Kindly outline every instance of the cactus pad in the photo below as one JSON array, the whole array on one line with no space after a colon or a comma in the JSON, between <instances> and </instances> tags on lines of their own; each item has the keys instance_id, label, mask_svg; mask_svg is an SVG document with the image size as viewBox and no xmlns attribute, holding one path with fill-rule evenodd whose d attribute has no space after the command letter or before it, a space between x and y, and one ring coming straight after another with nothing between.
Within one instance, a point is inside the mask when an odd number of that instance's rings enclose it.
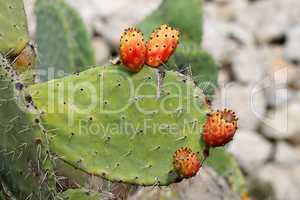
<instances>
[{"instance_id":1,"label":"cactus pad","mask_svg":"<svg viewBox=\"0 0 300 200\"><path fill-rule=\"evenodd\" d=\"M68 77L29 87L27 92L31 94L36 106L44 113L42 120L45 127L49 130L51 151L67 163L88 173L101 176L113 181L120 181L134 184L147 185L167 185L178 180L178 175L173 171L172 158L175 151L182 147L187 147L198 153L199 158L202 159L203 142L201 137L202 129L209 109L204 100L204 96L201 90L195 87L193 82L186 77L176 72L167 72L162 89L161 99L156 100L156 85L157 69L145 68L136 74L131 74L119 66L112 66L102 68L96 68Z\"/></svg>"},{"instance_id":2,"label":"cactus pad","mask_svg":"<svg viewBox=\"0 0 300 200\"><path fill-rule=\"evenodd\" d=\"M43 160L44 153L36 143L36 139L35 135L40 135L40 129L38 125L35 121L36 119L34 114L29 114L22 97L22 87L22 83L16 82L11 73L11 68L7 63L5 59L0 55L0 126L0 179L4 181L10 192L12 192L17 199L25 199L29 197L36 198L48 194L50 191L46 185L48 181L44 175L42 169L43 163L38 161ZM10 68L10 72L6 70Z\"/></svg>"},{"instance_id":3,"label":"cactus pad","mask_svg":"<svg viewBox=\"0 0 300 200\"><path fill-rule=\"evenodd\" d=\"M62 193L61 196L62 199L73 200L95 200L108 199L108 197L104 197L106 196L102 194L97 192L94 192L82 189L68 189L68 190Z\"/></svg>"},{"instance_id":4,"label":"cactus pad","mask_svg":"<svg viewBox=\"0 0 300 200\"><path fill-rule=\"evenodd\" d=\"M139 24L139 26L146 36L150 36L151 32L155 29L158 24L169 24L170 26L178 28L182 32L181 37L182 41L190 41L200 45L202 38L202 17L201 0L190 0L186 1L178 0L163 0L163 1L159 8L145 19L144 21Z\"/></svg>"},{"instance_id":5,"label":"cactus pad","mask_svg":"<svg viewBox=\"0 0 300 200\"><path fill-rule=\"evenodd\" d=\"M4 54L8 54L17 55L25 46L28 41L27 24L26 16L24 10L23 0L0 0L0 25L1 23L0 30L0 53Z\"/></svg>"},{"instance_id":6,"label":"cactus pad","mask_svg":"<svg viewBox=\"0 0 300 200\"><path fill-rule=\"evenodd\" d=\"M219 175L225 178L231 186L232 190L235 192L239 193L241 197L247 195L248 191L245 178L239 167L239 165L233 156L224 149L219 147L220 148L215 148L210 150L209 156L207 160L207 165L208 165L214 169L218 174Z\"/></svg>"},{"instance_id":7,"label":"cactus pad","mask_svg":"<svg viewBox=\"0 0 300 200\"><path fill-rule=\"evenodd\" d=\"M177 49L174 55L167 64L168 68L174 70L178 71L183 74L190 76L195 82L203 91L206 96L212 101L214 93L217 86L218 74L218 67L214 60L210 54L204 51L199 51L197 47L193 49L193 45L189 44L189 45L185 43Z\"/></svg>"},{"instance_id":8,"label":"cactus pad","mask_svg":"<svg viewBox=\"0 0 300 200\"><path fill-rule=\"evenodd\" d=\"M84 25L77 13L62 0L56 0L52 1L44 0L37 0L35 12L37 16L37 44L40 68L47 72L45 76L41 77L42 80L50 80L56 77L62 77L66 74L69 74L86 69L95 63L94 51L91 45L90 37L85 29ZM49 74L48 69L53 69L55 74Z\"/></svg>"}]
</instances>

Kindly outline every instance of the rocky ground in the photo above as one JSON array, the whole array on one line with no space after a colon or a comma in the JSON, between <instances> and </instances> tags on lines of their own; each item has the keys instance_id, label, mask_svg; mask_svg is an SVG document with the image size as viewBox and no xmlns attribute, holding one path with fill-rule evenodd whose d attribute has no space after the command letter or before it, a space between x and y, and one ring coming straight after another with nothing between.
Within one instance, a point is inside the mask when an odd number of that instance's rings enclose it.
<instances>
[{"instance_id":1,"label":"rocky ground","mask_svg":"<svg viewBox=\"0 0 300 200\"><path fill-rule=\"evenodd\" d=\"M220 65L221 74L219 78L220 88L217 99L220 101L214 103L217 107L226 106L236 110L240 119L240 128L233 143L229 146L229 150L235 155L249 179L253 181L253 187L260 185L260 189L269 187L261 186L267 183L273 190L277 200L298 200L300 193L300 145L299 141L300 133L300 89L300 53L300 2L296 0L259 0L255 1L239 0L215 0L205 2L204 6L205 14L205 34L203 48L212 53Z\"/></svg>"},{"instance_id":2,"label":"rocky ground","mask_svg":"<svg viewBox=\"0 0 300 200\"><path fill-rule=\"evenodd\" d=\"M205 22L203 48L212 54L216 59L220 67L219 85L220 87L217 96L218 101L214 102L215 107L225 106L236 110L239 117L240 128L234 141L228 148L236 157L240 163L244 172L252 182L253 190L263 199L274 199L268 195L273 189L276 200L298 200L300 195L300 139L300 103L300 0L206 0L204 4ZM79 11L93 36L93 43L96 50L98 64L102 64L108 61L114 53L119 41L119 36L123 29L136 23L158 6L161 0L88 0L67 0L71 5ZM30 4L33 0L28 0L27 10L31 10ZM32 25L31 33L35 32Z\"/></svg>"}]
</instances>

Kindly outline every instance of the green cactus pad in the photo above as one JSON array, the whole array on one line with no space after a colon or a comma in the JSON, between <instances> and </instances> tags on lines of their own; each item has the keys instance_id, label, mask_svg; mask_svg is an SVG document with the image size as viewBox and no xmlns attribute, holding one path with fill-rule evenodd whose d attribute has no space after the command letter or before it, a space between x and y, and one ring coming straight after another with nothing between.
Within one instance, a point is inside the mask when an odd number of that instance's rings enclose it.
<instances>
[{"instance_id":1,"label":"green cactus pad","mask_svg":"<svg viewBox=\"0 0 300 200\"><path fill-rule=\"evenodd\" d=\"M23 48L29 40L27 30L27 23L26 16L24 10L23 0L1 0L0 3L0 53L5 54L10 54L15 55L19 53Z\"/></svg>"},{"instance_id":2,"label":"green cactus pad","mask_svg":"<svg viewBox=\"0 0 300 200\"><path fill-rule=\"evenodd\" d=\"M95 62L94 52L91 43L89 35L86 31L83 23L77 13L61 0L47 1L49 0L38 0L36 4L37 26L37 43L39 59L40 63L39 64L41 69L45 70L46 75L40 78L43 80L50 80L58 77L62 77L66 74L70 74L87 69L87 67L94 64ZM47 70L51 69L55 72L50 71Z\"/></svg>"},{"instance_id":3,"label":"green cactus pad","mask_svg":"<svg viewBox=\"0 0 300 200\"><path fill-rule=\"evenodd\" d=\"M175 151L181 147L189 147L194 151L199 153L199 157L202 158L203 142L201 137L202 127L206 120L206 114L209 110L201 90L195 87L193 82L186 77L176 72L167 72L162 88L160 100L156 98L157 69L145 68L137 74L131 74L116 65L108 67L91 69L82 73L46 83L32 86L26 91L31 94L36 106L44 112L43 121L44 126L49 130L51 151L56 154L67 163L90 174L101 176L110 180L142 185L167 185L178 180L178 175L173 171L172 158ZM90 102L94 102L93 106L89 106Z\"/></svg>"},{"instance_id":4,"label":"green cactus pad","mask_svg":"<svg viewBox=\"0 0 300 200\"><path fill-rule=\"evenodd\" d=\"M223 148L216 148L210 150L210 155L207 160L207 164L215 170L219 175L224 177L229 183L230 184L233 191L238 193L242 196L241 197L245 196L248 192L247 186L245 178L242 173L238 164L234 157Z\"/></svg>"},{"instance_id":5,"label":"green cactus pad","mask_svg":"<svg viewBox=\"0 0 300 200\"><path fill-rule=\"evenodd\" d=\"M68 189L68 190L62 193L61 195L62 199L71 200L94 200L109 199L106 197L105 199L105 195L100 194L102 193L94 192L82 189Z\"/></svg>"},{"instance_id":6,"label":"green cactus pad","mask_svg":"<svg viewBox=\"0 0 300 200\"><path fill-rule=\"evenodd\" d=\"M2 68L9 68L2 56L0 63L0 161L0 178L17 199L24 199L31 197L34 199L45 195L45 198L50 192L49 188L46 186L48 181L44 175L42 169L43 163L38 161L43 160L43 152L36 143L36 135L40 134L40 129L37 123L35 123L36 118L27 112L23 101L22 100L22 93L15 88L21 89L22 84L13 80L11 74ZM44 178L44 182L40 181Z\"/></svg>"},{"instance_id":7,"label":"green cactus pad","mask_svg":"<svg viewBox=\"0 0 300 200\"><path fill-rule=\"evenodd\" d=\"M95 53L91 43L91 39L90 35L86 30L86 28L82 20L77 12L72 8L68 5L66 4L62 1L58 1L57 6L58 6L62 9L63 9L65 19L66 19L69 27L70 33L69 32L71 40L72 38L72 44L71 42L74 58L74 62L77 67L76 71L81 71L95 64Z\"/></svg>"},{"instance_id":8,"label":"green cactus pad","mask_svg":"<svg viewBox=\"0 0 300 200\"><path fill-rule=\"evenodd\" d=\"M202 38L202 24L203 24L201 4L203 2L200 0L188 0L184 1L180 0L163 0L163 1L159 8L138 25L141 30L147 35L145 36L150 36L150 34L158 25L166 23L177 28L181 31L181 41L190 41L196 43L200 45Z\"/></svg>"},{"instance_id":9,"label":"green cactus pad","mask_svg":"<svg viewBox=\"0 0 300 200\"><path fill-rule=\"evenodd\" d=\"M181 45L178 49L174 55L171 59L167 64L168 68L178 71L186 75L191 76L197 85L202 89L204 93L211 101L217 86L218 76L218 67L211 55L207 52L196 50L196 46L194 49L189 45Z\"/></svg>"}]
</instances>

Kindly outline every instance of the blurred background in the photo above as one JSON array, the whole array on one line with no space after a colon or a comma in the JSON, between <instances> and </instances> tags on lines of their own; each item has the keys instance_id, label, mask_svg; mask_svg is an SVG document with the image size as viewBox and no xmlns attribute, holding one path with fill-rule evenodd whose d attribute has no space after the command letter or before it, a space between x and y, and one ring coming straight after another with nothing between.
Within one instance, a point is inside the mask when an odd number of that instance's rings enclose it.
<instances>
[{"instance_id":1,"label":"blurred background","mask_svg":"<svg viewBox=\"0 0 300 200\"><path fill-rule=\"evenodd\" d=\"M203 0L204 16L204 36L202 48L213 55L219 65L219 88L213 106L218 107L225 106L237 111L240 127L234 141L229 145L228 150L234 154L247 178L253 195L257 199L295 200L300 199L300 131L300 81L300 0ZM98 65L104 64L117 55L120 34L124 29L139 22L159 6L161 0L68 0L68 3L78 11L85 23L91 35ZM198 199L203 189L203 184L192 183L194 184L183 184L178 188L187 199ZM25 0L29 23L31 37L35 39L35 23L33 11L33 0ZM234 199L235 197L225 195L225 188L223 196L214 199ZM200 182L206 179L205 175L201 175ZM192 181L197 182L198 178ZM195 26L199 25L195 21Z\"/></svg>"}]
</instances>

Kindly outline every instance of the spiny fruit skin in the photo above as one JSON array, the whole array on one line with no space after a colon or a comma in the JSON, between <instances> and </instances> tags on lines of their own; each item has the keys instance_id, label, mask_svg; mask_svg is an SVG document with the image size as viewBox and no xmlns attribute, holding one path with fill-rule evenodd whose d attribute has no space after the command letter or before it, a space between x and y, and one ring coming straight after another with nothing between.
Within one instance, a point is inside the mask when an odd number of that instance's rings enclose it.
<instances>
[{"instance_id":1,"label":"spiny fruit skin","mask_svg":"<svg viewBox=\"0 0 300 200\"><path fill-rule=\"evenodd\" d=\"M200 161L196 153L193 153L192 150L186 147L185 147L178 149L175 153L173 157L173 165L176 171L181 177L185 178L189 178L195 176L199 170L201 166L201 165Z\"/></svg>"},{"instance_id":2,"label":"spiny fruit skin","mask_svg":"<svg viewBox=\"0 0 300 200\"><path fill-rule=\"evenodd\" d=\"M225 109L221 111L217 111L210 114L208 114L208 118L207 121L204 126L204 140L207 145L213 147L223 146L229 142L230 141L231 141L237 129L237 120L238 120L234 112L230 110Z\"/></svg>"},{"instance_id":3,"label":"spiny fruit skin","mask_svg":"<svg viewBox=\"0 0 300 200\"><path fill-rule=\"evenodd\" d=\"M152 67L156 68L163 64L163 63L167 62L170 57L174 52L179 42L180 34L179 30L176 29L165 24L164 24L159 27L152 33L149 41L147 42L146 47L146 64Z\"/></svg>"},{"instance_id":4,"label":"spiny fruit skin","mask_svg":"<svg viewBox=\"0 0 300 200\"><path fill-rule=\"evenodd\" d=\"M121 37L120 44L120 48L119 48L121 60L123 64L128 70L132 72L136 72L140 71L145 62L145 58L146 48L144 40L143 35L140 30L139 30L135 28L127 28L123 33Z\"/></svg>"}]
</instances>

